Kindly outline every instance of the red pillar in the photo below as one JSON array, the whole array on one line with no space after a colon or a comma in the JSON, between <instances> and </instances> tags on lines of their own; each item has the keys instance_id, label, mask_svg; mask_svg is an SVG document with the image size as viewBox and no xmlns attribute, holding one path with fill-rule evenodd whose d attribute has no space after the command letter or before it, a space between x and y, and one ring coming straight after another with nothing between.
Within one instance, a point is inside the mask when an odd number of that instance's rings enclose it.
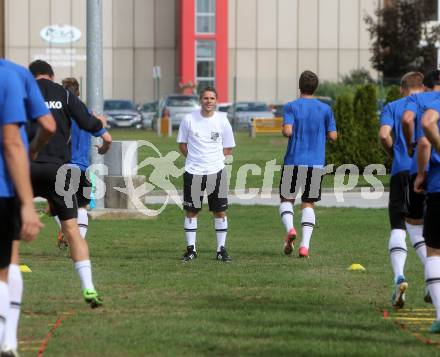
<instances>
[{"instance_id":1,"label":"red pillar","mask_svg":"<svg viewBox=\"0 0 440 357\"><path fill-rule=\"evenodd\" d=\"M200 39L214 40L216 43L216 68L215 73L216 87L219 97L219 102L226 102L228 99L228 0L216 0L216 30L215 34L209 34L197 35L195 31L195 0L180 0L180 57L180 72L181 76L180 81L182 84L195 83L196 79L195 66L195 40Z\"/></svg>"}]
</instances>

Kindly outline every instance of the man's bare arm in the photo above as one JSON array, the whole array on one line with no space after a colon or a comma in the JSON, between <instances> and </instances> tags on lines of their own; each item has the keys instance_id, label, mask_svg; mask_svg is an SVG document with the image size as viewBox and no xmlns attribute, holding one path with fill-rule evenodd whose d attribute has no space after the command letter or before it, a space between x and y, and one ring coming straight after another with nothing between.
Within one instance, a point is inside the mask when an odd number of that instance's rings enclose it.
<instances>
[{"instance_id":1,"label":"man's bare arm","mask_svg":"<svg viewBox=\"0 0 440 357\"><path fill-rule=\"evenodd\" d=\"M413 151L412 143L414 132L414 128L415 116L414 112L408 110L406 111L405 111L402 117L402 128L408 151L411 157L412 155L412 149Z\"/></svg>"},{"instance_id":2,"label":"man's bare arm","mask_svg":"<svg viewBox=\"0 0 440 357\"><path fill-rule=\"evenodd\" d=\"M188 153L187 143L179 143L179 149L183 156L186 157L187 157Z\"/></svg>"},{"instance_id":3,"label":"man's bare arm","mask_svg":"<svg viewBox=\"0 0 440 357\"><path fill-rule=\"evenodd\" d=\"M23 240L28 241L35 239L42 226L38 214L36 213L33 201L33 193L30 181L29 163L26 150L21 139L19 126L15 124L8 124L3 126L3 150L7 167L16 190L16 192L21 204L21 215L22 223L21 234Z\"/></svg>"},{"instance_id":4,"label":"man's bare arm","mask_svg":"<svg viewBox=\"0 0 440 357\"><path fill-rule=\"evenodd\" d=\"M429 109L425 113L422 119L422 127L426 136L428 140L436 150L438 152L440 152L440 135L438 125L439 117L440 119L440 114L436 110Z\"/></svg>"},{"instance_id":5,"label":"man's bare arm","mask_svg":"<svg viewBox=\"0 0 440 357\"><path fill-rule=\"evenodd\" d=\"M291 137L293 133L293 126L289 124L284 124L282 128L282 132L283 136L287 137Z\"/></svg>"},{"instance_id":6,"label":"man's bare arm","mask_svg":"<svg viewBox=\"0 0 440 357\"><path fill-rule=\"evenodd\" d=\"M393 143L393 139L391 135L392 128L388 125L382 125L380 128L379 134L379 138L382 145L385 150L388 154L388 155L392 157L393 155L393 149L392 151Z\"/></svg>"},{"instance_id":7,"label":"man's bare arm","mask_svg":"<svg viewBox=\"0 0 440 357\"><path fill-rule=\"evenodd\" d=\"M431 152L431 145L426 137L421 137L418 141L416 149L417 161L417 176L414 185L414 191L419 193L423 192L426 179L426 172Z\"/></svg>"},{"instance_id":8,"label":"man's bare arm","mask_svg":"<svg viewBox=\"0 0 440 357\"><path fill-rule=\"evenodd\" d=\"M337 140L337 132L335 131L331 131L327 133L327 137L329 141L334 142Z\"/></svg>"},{"instance_id":9,"label":"man's bare arm","mask_svg":"<svg viewBox=\"0 0 440 357\"><path fill-rule=\"evenodd\" d=\"M224 156L228 156L232 155L232 150L234 149L230 148L223 148L223 152Z\"/></svg>"}]
</instances>

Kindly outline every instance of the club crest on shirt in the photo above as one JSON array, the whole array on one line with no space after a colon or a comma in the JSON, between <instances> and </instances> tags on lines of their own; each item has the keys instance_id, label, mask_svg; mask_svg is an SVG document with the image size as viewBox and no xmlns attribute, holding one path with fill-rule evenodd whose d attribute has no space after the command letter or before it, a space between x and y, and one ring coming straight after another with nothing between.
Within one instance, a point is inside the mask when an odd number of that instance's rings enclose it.
<instances>
[{"instance_id":1,"label":"club crest on shirt","mask_svg":"<svg viewBox=\"0 0 440 357\"><path fill-rule=\"evenodd\" d=\"M218 139L220 135L219 136L219 132L211 132L211 140L213 141L217 141L217 139Z\"/></svg>"}]
</instances>

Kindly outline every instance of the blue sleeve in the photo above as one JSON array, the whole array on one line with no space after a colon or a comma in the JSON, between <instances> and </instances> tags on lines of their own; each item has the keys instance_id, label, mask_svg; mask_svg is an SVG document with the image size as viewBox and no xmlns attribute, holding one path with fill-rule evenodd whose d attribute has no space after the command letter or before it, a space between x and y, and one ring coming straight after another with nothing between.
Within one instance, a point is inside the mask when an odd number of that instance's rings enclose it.
<instances>
[{"instance_id":1,"label":"blue sleeve","mask_svg":"<svg viewBox=\"0 0 440 357\"><path fill-rule=\"evenodd\" d=\"M429 109L437 111L439 114L440 116L440 101L437 100L432 102L427 105L426 109L429 110Z\"/></svg>"},{"instance_id":2,"label":"blue sleeve","mask_svg":"<svg viewBox=\"0 0 440 357\"><path fill-rule=\"evenodd\" d=\"M404 107L404 111L410 111L414 113L416 116L418 109L417 101L414 95L410 95L412 96L407 97Z\"/></svg>"},{"instance_id":3,"label":"blue sleeve","mask_svg":"<svg viewBox=\"0 0 440 357\"><path fill-rule=\"evenodd\" d=\"M3 89L2 87L3 95L3 105L0 106L0 121L1 125L12 124L22 124L26 123L26 114L24 106L24 100L25 96L19 79L14 73L5 71L2 75Z\"/></svg>"},{"instance_id":4,"label":"blue sleeve","mask_svg":"<svg viewBox=\"0 0 440 357\"><path fill-rule=\"evenodd\" d=\"M330 106L326 117L326 126L327 132L331 132L336 131L336 124L333 112Z\"/></svg>"},{"instance_id":5,"label":"blue sleeve","mask_svg":"<svg viewBox=\"0 0 440 357\"><path fill-rule=\"evenodd\" d=\"M93 133L92 135L95 137L100 137L105 133L108 131L104 128L103 128L97 132Z\"/></svg>"},{"instance_id":6,"label":"blue sleeve","mask_svg":"<svg viewBox=\"0 0 440 357\"><path fill-rule=\"evenodd\" d=\"M27 113L30 120L35 120L40 117L49 114L49 110L46 105L40 90L36 81L33 77L31 73L27 70L26 79L27 83L26 84L27 97L26 106Z\"/></svg>"},{"instance_id":7,"label":"blue sleeve","mask_svg":"<svg viewBox=\"0 0 440 357\"><path fill-rule=\"evenodd\" d=\"M293 125L294 123L294 115L292 107L288 102L284 107L283 121L283 125Z\"/></svg>"},{"instance_id":8,"label":"blue sleeve","mask_svg":"<svg viewBox=\"0 0 440 357\"><path fill-rule=\"evenodd\" d=\"M391 127L392 129L394 126L394 117L392 112L391 107L388 103L383 109L380 118L380 126L387 125Z\"/></svg>"}]
</instances>

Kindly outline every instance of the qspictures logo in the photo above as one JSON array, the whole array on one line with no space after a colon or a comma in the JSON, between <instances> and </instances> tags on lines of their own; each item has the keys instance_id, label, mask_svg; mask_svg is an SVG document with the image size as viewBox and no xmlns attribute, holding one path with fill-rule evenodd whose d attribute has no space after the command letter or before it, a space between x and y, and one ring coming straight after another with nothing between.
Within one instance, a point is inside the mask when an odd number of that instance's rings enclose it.
<instances>
[{"instance_id":1,"label":"qspictures logo","mask_svg":"<svg viewBox=\"0 0 440 357\"><path fill-rule=\"evenodd\" d=\"M126 152L123 159L130 167L136 167L137 171L147 168L146 183L136 186L132 176L124 177L125 187L112 187L126 196L137 211L147 216L157 216L163 212L166 207L171 201L182 208L182 198L173 181L183 176L185 171L184 167L179 167L176 162L181 155L176 151L171 151L164 155L160 151L155 145L148 141L139 141L130 146ZM308 179L310 182L310 195L319 196L322 178L326 174L333 173L334 177L332 191L338 203L344 202L344 194L353 190L357 185L361 175L358 166L351 164L345 164L336 168L332 163L324 167L299 167L295 173L296 177L296 184L293 188L290 181L294 173L293 167L285 166L280 186L280 190L284 197L295 198L304 190ZM259 198L270 198L273 193L273 188L278 186L278 181L275 186L275 173L281 171L282 166L276 163L276 159L272 159L261 166L254 163L246 163L237 168L235 172L235 187L232 192L238 198L244 201ZM68 207L73 207L73 196L78 191L81 173L78 167L66 164L58 170L55 188L57 194L61 196ZM384 193L384 187L382 183L375 175L386 175L386 167L381 164L371 164L366 167L362 174L365 181L371 186L361 188L360 197L366 200L373 200L381 198ZM107 190L103 177L108 174L108 168L104 164L90 166L85 173L89 179L93 176L95 185L92 189L84 187L82 194L87 198L103 199ZM221 176L221 183L215 183L216 175L207 175L205 185L208 196L219 185L224 189L218 190L221 198L228 195L233 170L233 156L228 156L225 161L225 174ZM145 203L146 197L152 193L162 195L164 199L159 208L148 208ZM191 189L192 197L200 199L203 178L194 174L193 183ZM252 176L262 176L262 186L249 188L248 179ZM137 153L144 147L149 153L141 162L137 163Z\"/></svg>"}]
</instances>

